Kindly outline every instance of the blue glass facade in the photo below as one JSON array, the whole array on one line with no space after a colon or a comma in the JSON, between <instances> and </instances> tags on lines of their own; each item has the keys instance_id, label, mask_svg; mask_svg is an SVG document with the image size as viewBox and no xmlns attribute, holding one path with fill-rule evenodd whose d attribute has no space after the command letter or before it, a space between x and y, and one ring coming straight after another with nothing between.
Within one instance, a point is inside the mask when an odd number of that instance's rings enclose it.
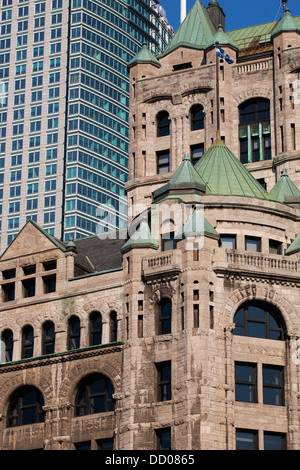
<instances>
[{"instance_id":1,"label":"blue glass facade","mask_svg":"<svg viewBox=\"0 0 300 470\"><path fill-rule=\"evenodd\" d=\"M158 26L158 17L151 7L153 0L0 0L1 37L0 62L0 209L1 253L29 219L33 219L53 236L66 239L82 237L126 225L126 204L124 186L128 178L129 107L129 78L126 65L137 53L145 41L154 52L159 52L163 47Z\"/></svg>"},{"instance_id":2,"label":"blue glass facade","mask_svg":"<svg viewBox=\"0 0 300 470\"><path fill-rule=\"evenodd\" d=\"M70 36L68 130L65 199L65 239L72 237L76 238L118 227L122 228L127 226L127 204L125 196L124 186L128 178L129 111L129 78L126 65L138 52L145 41L158 52L159 45L153 34L158 29L153 26L153 11L150 6L150 1L122 0L73 0L72 6Z\"/></svg>"}]
</instances>

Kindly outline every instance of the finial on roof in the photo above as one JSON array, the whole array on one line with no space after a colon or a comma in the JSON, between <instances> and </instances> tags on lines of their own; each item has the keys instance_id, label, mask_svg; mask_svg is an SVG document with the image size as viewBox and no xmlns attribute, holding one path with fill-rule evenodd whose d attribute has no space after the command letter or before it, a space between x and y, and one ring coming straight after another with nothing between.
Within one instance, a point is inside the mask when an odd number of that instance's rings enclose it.
<instances>
[{"instance_id":1,"label":"finial on roof","mask_svg":"<svg viewBox=\"0 0 300 470\"><path fill-rule=\"evenodd\" d=\"M73 238L70 238L66 246L67 251L72 251L76 252L77 251L76 249L76 245Z\"/></svg>"},{"instance_id":2,"label":"finial on roof","mask_svg":"<svg viewBox=\"0 0 300 470\"><path fill-rule=\"evenodd\" d=\"M282 172L281 173L282 176L288 176L288 174L286 168L283 168Z\"/></svg>"},{"instance_id":3,"label":"finial on roof","mask_svg":"<svg viewBox=\"0 0 300 470\"><path fill-rule=\"evenodd\" d=\"M190 160L189 155L189 154L190 153L186 152L183 158L183 161Z\"/></svg>"}]
</instances>

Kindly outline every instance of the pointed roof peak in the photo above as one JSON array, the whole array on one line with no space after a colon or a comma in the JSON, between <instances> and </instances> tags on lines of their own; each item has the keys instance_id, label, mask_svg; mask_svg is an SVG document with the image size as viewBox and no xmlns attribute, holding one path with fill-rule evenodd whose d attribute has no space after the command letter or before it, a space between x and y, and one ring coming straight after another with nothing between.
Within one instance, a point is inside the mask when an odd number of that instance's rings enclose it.
<instances>
[{"instance_id":1,"label":"pointed roof peak","mask_svg":"<svg viewBox=\"0 0 300 470\"><path fill-rule=\"evenodd\" d=\"M300 33L300 28L298 24L294 18L292 16L289 9L287 7L284 12L283 17L278 22L271 35L272 37L283 32L288 32L295 31L299 33Z\"/></svg>"},{"instance_id":2,"label":"pointed roof peak","mask_svg":"<svg viewBox=\"0 0 300 470\"><path fill-rule=\"evenodd\" d=\"M171 191L181 192L185 190L200 192L202 194L204 194L206 190L206 186L203 180L193 165L190 160L189 154L186 152L180 165L175 172L167 184L164 185L153 192L154 199L160 198Z\"/></svg>"},{"instance_id":3,"label":"pointed roof peak","mask_svg":"<svg viewBox=\"0 0 300 470\"><path fill-rule=\"evenodd\" d=\"M253 176L230 150L221 139L218 134L215 141L201 159L196 163L195 168L198 172L206 184L207 188L206 194L241 196L269 200L269 195Z\"/></svg>"},{"instance_id":4,"label":"pointed roof peak","mask_svg":"<svg viewBox=\"0 0 300 470\"><path fill-rule=\"evenodd\" d=\"M200 0L196 0L195 4L179 27L173 38L163 53L161 53L159 57L164 57L179 47L185 47L202 50L206 47L207 44L211 42L216 32L215 28L207 10L203 5Z\"/></svg>"},{"instance_id":5,"label":"pointed roof peak","mask_svg":"<svg viewBox=\"0 0 300 470\"><path fill-rule=\"evenodd\" d=\"M155 239L152 236L148 223L148 218L146 214L141 216L141 220L139 226L130 237L122 247L121 250L122 255L134 248L148 248L158 250L159 246Z\"/></svg>"},{"instance_id":6,"label":"pointed roof peak","mask_svg":"<svg viewBox=\"0 0 300 470\"><path fill-rule=\"evenodd\" d=\"M212 40L212 41L207 44L206 49L207 49L217 44L221 46L229 46L237 50L238 50L238 47L234 41L227 35L223 28L222 24L219 24L218 29Z\"/></svg>"},{"instance_id":7,"label":"pointed roof peak","mask_svg":"<svg viewBox=\"0 0 300 470\"><path fill-rule=\"evenodd\" d=\"M285 202L287 197L300 197L300 192L296 186L289 177L286 168L284 168L281 173L281 177L277 182L270 192L269 195L271 199L280 202L284 203Z\"/></svg>"},{"instance_id":8,"label":"pointed roof peak","mask_svg":"<svg viewBox=\"0 0 300 470\"><path fill-rule=\"evenodd\" d=\"M157 67L161 67L161 65L157 58L155 57L149 49L146 43L143 43L143 44L140 50L136 56L129 62L127 67L130 68L134 65L138 63L151 63Z\"/></svg>"}]
</instances>

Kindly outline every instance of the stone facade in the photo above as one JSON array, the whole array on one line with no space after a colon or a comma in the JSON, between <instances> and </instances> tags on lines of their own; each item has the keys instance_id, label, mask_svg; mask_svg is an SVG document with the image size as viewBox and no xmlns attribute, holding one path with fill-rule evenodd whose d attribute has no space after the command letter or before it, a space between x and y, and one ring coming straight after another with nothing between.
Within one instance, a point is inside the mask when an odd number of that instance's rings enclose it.
<instances>
[{"instance_id":1,"label":"stone facade","mask_svg":"<svg viewBox=\"0 0 300 470\"><path fill-rule=\"evenodd\" d=\"M65 243L49 235L34 222L28 222L0 259L1 282L0 447L5 450L30 449L60 450L110 448L121 450L233 450L245 444L260 449L273 447L300 450L299 390L300 382L298 352L300 335L299 256L298 236L300 229L297 195L288 193L285 202L258 195L253 197L232 190L230 194L215 190L214 181L203 181L185 155L193 144L204 143L206 151L212 146L220 168L228 168L232 158L228 148L239 157L239 105L254 97L270 99L272 158L245 164L256 179L264 179L269 192L279 179L281 169L286 168L291 180L298 186L299 133L293 143L289 132L290 124L300 125L299 105L290 110L290 71L297 73L297 51L300 45L300 33L283 32L272 39L272 48L266 52L244 58L233 46L223 47L235 61L235 66L219 64L224 70L224 79L220 83L220 108L225 110L217 142L216 99L216 61L214 48L200 49L179 46L159 59L161 63L139 60L130 65L131 97L131 178L127 188L130 209L128 233L116 232L104 238L92 237ZM191 106L200 103L206 112L204 129L190 130ZM157 113L167 111L170 117L170 133L161 137L157 136ZM170 172L157 174L157 151L170 149ZM191 234L185 231L200 206L203 225ZM279 151L278 129L284 125L285 145L284 152ZM275 53L279 46L283 54L281 68L277 69ZM192 62L191 68L173 71L173 66ZM278 87L284 96L282 112L278 108ZM101 326L93 321L95 312L101 315ZM284 59L291 44L293 60ZM55 335L45 328L51 320ZM171 233L181 234L173 245ZM253 182L251 173L247 171L246 182ZM225 238L232 240L232 247L225 244ZM245 177L236 170L236 179ZM225 180L225 169L218 174ZM256 241L256 249L248 247ZM210 159L208 152L201 158Z\"/></svg>"}]
</instances>

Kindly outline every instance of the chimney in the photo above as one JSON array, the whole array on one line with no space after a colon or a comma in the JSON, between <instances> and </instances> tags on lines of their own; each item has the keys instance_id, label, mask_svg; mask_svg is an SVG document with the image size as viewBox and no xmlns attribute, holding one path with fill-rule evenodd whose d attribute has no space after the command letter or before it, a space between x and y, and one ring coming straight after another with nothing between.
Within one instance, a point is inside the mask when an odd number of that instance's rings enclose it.
<instances>
[{"instance_id":1,"label":"chimney","mask_svg":"<svg viewBox=\"0 0 300 470\"><path fill-rule=\"evenodd\" d=\"M208 7L206 8L214 25L217 31L219 25L222 25L224 32L225 30L225 18L226 16L224 12L222 7L219 6L219 2L214 0L209 2Z\"/></svg>"}]
</instances>

